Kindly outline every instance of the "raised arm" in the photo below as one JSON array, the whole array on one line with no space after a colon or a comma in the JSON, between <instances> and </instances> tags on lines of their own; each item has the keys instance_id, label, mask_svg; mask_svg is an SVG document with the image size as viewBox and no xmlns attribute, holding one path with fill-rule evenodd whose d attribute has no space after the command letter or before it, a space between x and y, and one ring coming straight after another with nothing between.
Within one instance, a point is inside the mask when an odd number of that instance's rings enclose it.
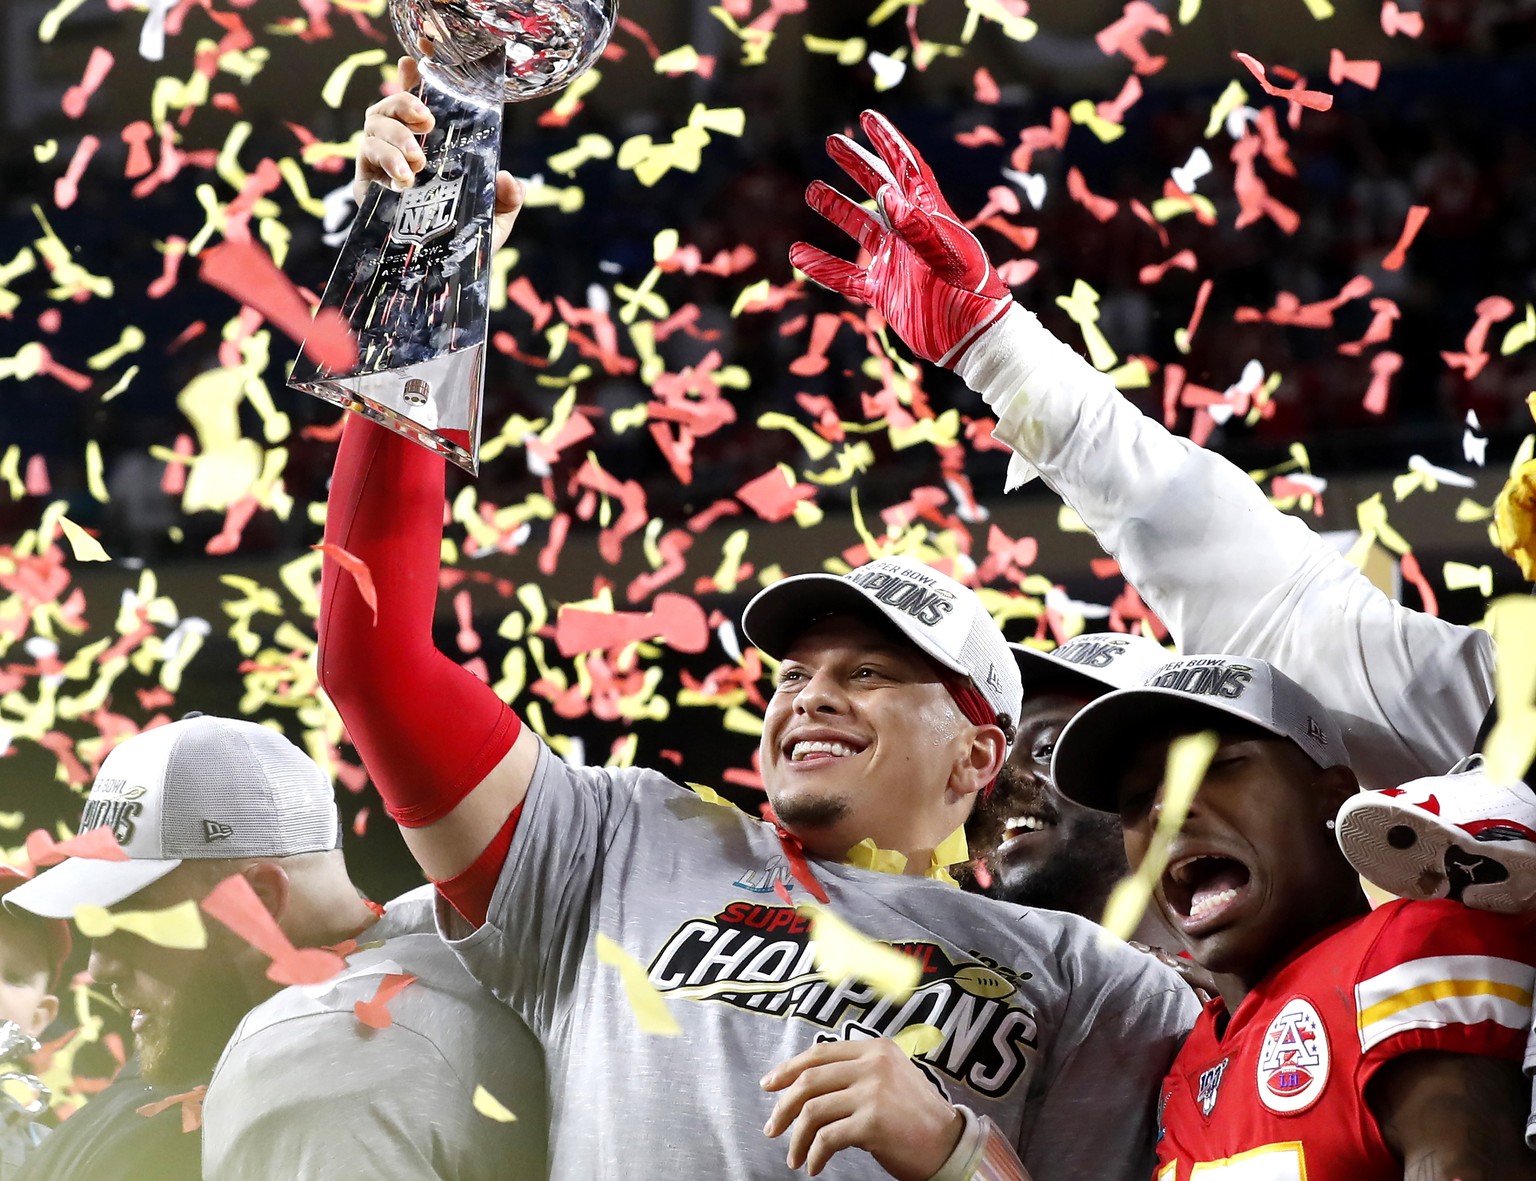
<instances>
[{"instance_id":1,"label":"raised arm","mask_svg":"<svg viewBox=\"0 0 1536 1181\"><path fill-rule=\"evenodd\" d=\"M431 634L438 588L444 505L445 460L357 414L349 414L329 495L324 541L367 564L377 596L377 613L365 602L354 579L328 551L322 571L319 674L390 813L421 867L470 922L481 922L536 764L539 743L491 688L436 649ZM432 117L420 100L404 92L386 98L369 109L356 173L361 191L376 180L407 188L425 162L415 137L431 128ZM521 187L504 171L497 177L495 246L504 241L521 205ZM415 62L401 61L402 82L409 88L416 82Z\"/></svg>"},{"instance_id":2,"label":"raised arm","mask_svg":"<svg viewBox=\"0 0 1536 1181\"><path fill-rule=\"evenodd\" d=\"M1110 381L1047 331L1032 314L1012 302L980 246L949 210L919 155L883 117L867 112L862 123L879 156L833 136L828 151L878 203L878 217L819 183L807 192L811 205L859 240L870 260L857 266L800 243L790 253L795 265L831 289L875 306L918 354L953 369L986 400L1000 421L995 432L1078 512L1186 651L1238 652L1268 660L1310 688L1342 720L1354 764L1366 786L1389 787L1419 775L1442 772L1470 749L1491 696L1492 649L1484 633L1450 625L1392 602L1303 523L1276 511L1247 475L1219 456L1172 435L1123 399Z\"/></svg>"}]
</instances>

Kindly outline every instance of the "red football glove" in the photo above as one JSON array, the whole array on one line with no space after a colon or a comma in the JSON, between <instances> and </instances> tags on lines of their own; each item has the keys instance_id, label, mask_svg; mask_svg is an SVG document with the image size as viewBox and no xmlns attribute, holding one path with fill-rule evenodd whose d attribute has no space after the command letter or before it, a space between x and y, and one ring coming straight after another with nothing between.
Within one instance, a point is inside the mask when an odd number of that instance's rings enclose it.
<instances>
[{"instance_id":1,"label":"red football glove","mask_svg":"<svg viewBox=\"0 0 1536 1181\"><path fill-rule=\"evenodd\" d=\"M840 134L828 138L828 154L878 203L879 217L819 180L810 185L805 196L810 207L857 240L869 258L863 265L850 263L806 243L796 242L789 251L792 264L825 288L877 308L915 354L945 366L955 363L969 345L1010 307L1011 294L975 237L957 219L940 192L931 170L910 143L879 113L865 111L860 123L878 153L877 157Z\"/></svg>"}]
</instances>

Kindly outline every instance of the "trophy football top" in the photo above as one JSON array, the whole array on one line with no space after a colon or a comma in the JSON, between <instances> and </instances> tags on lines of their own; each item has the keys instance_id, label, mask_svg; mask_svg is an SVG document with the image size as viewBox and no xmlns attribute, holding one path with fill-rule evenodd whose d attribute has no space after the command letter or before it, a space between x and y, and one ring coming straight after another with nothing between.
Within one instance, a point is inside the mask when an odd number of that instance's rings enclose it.
<instances>
[{"instance_id":1,"label":"trophy football top","mask_svg":"<svg viewBox=\"0 0 1536 1181\"><path fill-rule=\"evenodd\" d=\"M617 0L391 0L390 9L396 32L408 52L422 61L423 69L434 81L464 98L484 102L515 102L540 97L563 89L591 67L607 43L616 18Z\"/></svg>"}]
</instances>

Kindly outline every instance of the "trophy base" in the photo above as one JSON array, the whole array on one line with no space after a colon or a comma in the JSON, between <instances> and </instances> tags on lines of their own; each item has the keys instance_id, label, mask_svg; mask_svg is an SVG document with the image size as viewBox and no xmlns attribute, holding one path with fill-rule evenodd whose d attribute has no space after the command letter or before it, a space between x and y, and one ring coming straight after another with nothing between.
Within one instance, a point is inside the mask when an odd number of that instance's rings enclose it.
<instances>
[{"instance_id":1,"label":"trophy base","mask_svg":"<svg viewBox=\"0 0 1536 1181\"><path fill-rule=\"evenodd\" d=\"M478 473L479 414L485 347L476 346L395 370L288 382L293 387L363 416L440 455L474 475ZM465 412L470 416L466 430L438 425L439 413L456 409L449 417L463 422ZM445 394L465 403L461 408L442 405Z\"/></svg>"}]
</instances>

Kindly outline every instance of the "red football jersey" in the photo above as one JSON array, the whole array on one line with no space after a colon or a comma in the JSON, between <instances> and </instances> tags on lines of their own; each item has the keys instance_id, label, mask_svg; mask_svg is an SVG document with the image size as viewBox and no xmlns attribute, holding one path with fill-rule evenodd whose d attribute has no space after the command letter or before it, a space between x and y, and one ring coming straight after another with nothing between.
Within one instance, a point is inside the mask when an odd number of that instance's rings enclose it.
<instances>
[{"instance_id":1,"label":"red football jersey","mask_svg":"<svg viewBox=\"0 0 1536 1181\"><path fill-rule=\"evenodd\" d=\"M1221 1031L1219 1001L1205 1009L1162 1086L1157 1181L1311 1181L1401 1181L1402 1165L1387 1148L1364 1098L1366 1083L1383 1063L1411 1051L1434 1050L1508 1058L1514 1071L1525 1053L1536 974L1536 948L1527 918L1476 911L1450 901L1394 902L1319 936L1271 973L1240 1005Z\"/></svg>"}]
</instances>

